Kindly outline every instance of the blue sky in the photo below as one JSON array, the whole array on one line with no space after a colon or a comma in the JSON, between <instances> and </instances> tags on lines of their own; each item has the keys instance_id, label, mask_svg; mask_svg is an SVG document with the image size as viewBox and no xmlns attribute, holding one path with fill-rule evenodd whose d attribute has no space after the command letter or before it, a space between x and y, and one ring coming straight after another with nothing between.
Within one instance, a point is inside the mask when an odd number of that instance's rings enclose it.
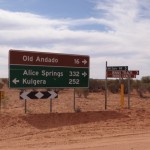
<instances>
[{"instance_id":1,"label":"blue sky","mask_svg":"<svg viewBox=\"0 0 150 150\"><path fill-rule=\"evenodd\" d=\"M94 15L94 10L93 12L94 3L88 0L42 0L44 1L38 0L14 0L16 1L8 0L4 0L2 1L1 2L1 8L8 10L15 11L24 12L28 12L45 16L52 18L78 18L89 17L92 15ZM92 6L93 5L93 7Z\"/></svg>"},{"instance_id":2,"label":"blue sky","mask_svg":"<svg viewBox=\"0 0 150 150\"><path fill-rule=\"evenodd\" d=\"M149 53L150 45L150 1L148 0L75 0L1 0L0 1L0 66L3 71L1 72L0 77L8 77L8 53L9 49L15 49L61 53L90 55L90 78L105 78L105 62L108 61L108 65L113 66L129 66L129 70L140 70L139 78L150 75L150 51Z\"/></svg>"}]
</instances>

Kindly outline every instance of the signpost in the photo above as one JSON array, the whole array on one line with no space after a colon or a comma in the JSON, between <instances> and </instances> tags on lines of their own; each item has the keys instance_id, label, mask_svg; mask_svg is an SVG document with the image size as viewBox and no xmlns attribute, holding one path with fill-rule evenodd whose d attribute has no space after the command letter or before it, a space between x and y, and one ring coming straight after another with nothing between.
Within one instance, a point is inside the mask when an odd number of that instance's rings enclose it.
<instances>
[{"instance_id":1,"label":"signpost","mask_svg":"<svg viewBox=\"0 0 150 150\"><path fill-rule=\"evenodd\" d=\"M84 87L88 87L89 85L89 56L83 55L74 55L54 53L47 53L26 51L10 50L9 53L9 87L12 88L57 88Z\"/></svg>"},{"instance_id":2,"label":"signpost","mask_svg":"<svg viewBox=\"0 0 150 150\"><path fill-rule=\"evenodd\" d=\"M128 78L128 108L130 108L130 78L136 78L136 75L139 75L139 70L128 70L128 66L107 66L107 60L106 62L106 74L105 89L106 87L105 94L105 110L107 107L107 78ZM121 108L123 108L124 104L124 86L125 85L121 84Z\"/></svg>"},{"instance_id":3,"label":"signpost","mask_svg":"<svg viewBox=\"0 0 150 150\"><path fill-rule=\"evenodd\" d=\"M30 51L10 50L9 53L9 87L12 88L22 88L20 89L27 88L75 88L79 87L81 88L88 87L89 85L89 56L85 55L78 55L66 54L52 53L36 52ZM37 92L31 91L33 92L26 92L20 93L20 98L25 100L25 114L26 112L26 100L29 99L37 99L50 98L50 112L52 112L52 100L55 96L56 94L48 92Z\"/></svg>"}]
</instances>

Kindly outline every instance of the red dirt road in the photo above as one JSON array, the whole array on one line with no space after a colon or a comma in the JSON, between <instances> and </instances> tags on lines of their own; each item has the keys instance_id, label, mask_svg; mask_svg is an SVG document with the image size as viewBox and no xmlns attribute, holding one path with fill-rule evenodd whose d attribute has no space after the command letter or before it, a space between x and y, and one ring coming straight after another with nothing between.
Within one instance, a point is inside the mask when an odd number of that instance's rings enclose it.
<instances>
[{"instance_id":1,"label":"red dirt road","mask_svg":"<svg viewBox=\"0 0 150 150\"><path fill-rule=\"evenodd\" d=\"M148 134L146 134L124 135L117 136L104 138L102 139L90 139L87 141L83 143L74 144L66 145L61 145L53 147L51 150L85 150L149 150L150 148L150 133Z\"/></svg>"},{"instance_id":2,"label":"red dirt road","mask_svg":"<svg viewBox=\"0 0 150 150\"><path fill-rule=\"evenodd\" d=\"M38 101L32 100L27 102L27 114L24 114L24 101L19 101L19 91L15 90L10 90L6 88L5 91L7 95L5 102L3 100L0 116L0 150L150 150L150 99L141 99L135 94L131 94L131 110L127 109L127 101L125 96L125 109L120 109L120 99L119 95L113 94L109 95L108 100L108 109L104 111L104 95L100 93L90 93L88 99L82 98L77 98L76 103L76 107L80 107L81 112L77 113L73 112L73 95L72 90L64 90L59 93L59 98L53 101L53 113L49 113L49 101L47 100Z\"/></svg>"}]
</instances>

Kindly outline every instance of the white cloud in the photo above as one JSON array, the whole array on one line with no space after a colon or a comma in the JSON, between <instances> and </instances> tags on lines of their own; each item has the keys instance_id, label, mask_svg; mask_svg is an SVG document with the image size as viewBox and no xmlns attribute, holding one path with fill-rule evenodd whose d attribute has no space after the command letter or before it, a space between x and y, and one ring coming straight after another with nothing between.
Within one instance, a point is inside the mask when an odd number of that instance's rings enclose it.
<instances>
[{"instance_id":1,"label":"white cloud","mask_svg":"<svg viewBox=\"0 0 150 150\"><path fill-rule=\"evenodd\" d=\"M129 69L136 70L140 70L141 75L149 75L149 68L150 64L149 60L150 56L149 50L150 46L150 29L149 31L150 21L149 16L146 16L146 12L149 11L148 7L150 4L149 0L143 0L141 4L140 0L108 0L104 1L96 1L96 6L95 8L98 14L104 13L98 18L94 17L77 19L53 19L45 18L41 16L29 13L13 12L2 10L0 10L0 55L0 66L4 66L3 67L5 73L0 76L8 76L8 49L20 49L29 50L44 51L55 52L68 53L85 54L91 56L91 77L96 78L105 78L105 61L107 60L109 65L128 65ZM73 30L72 27L76 28L82 25L96 25L100 25L109 27L108 29L103 31L99 30Z\"/></svg>"}]
</instances>

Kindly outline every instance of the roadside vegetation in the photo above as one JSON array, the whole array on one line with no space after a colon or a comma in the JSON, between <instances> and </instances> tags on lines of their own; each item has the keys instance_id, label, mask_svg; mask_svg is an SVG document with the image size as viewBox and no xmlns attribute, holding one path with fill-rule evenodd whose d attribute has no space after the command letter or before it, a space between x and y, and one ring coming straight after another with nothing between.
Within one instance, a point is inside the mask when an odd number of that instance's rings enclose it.
<instances>
[{"instance_id":1,"label":"roadside vegetation","mask_svg":"<svg viewBox=\"0 0 150 150\"><path fill-rule=\"evenodd\" d=\"M78 97L81 97L88 98L89 93L94 92L100 92L105 93L105 80L103 79L90 79L89 82L89 88L77 88L76 87L75 92ZM138 94L141 98L147 98L146 93L150 93L150 76L145 76L140 79L142 80L138 80L132 79L130 81L130 89L131 91L136 90ZM107 88L110 92L115 94L120 92L120 84L123 83L124 85L124 93L127 94L128 92L128 79L108 79L107 82ZM8 79L4 78L2 78L0 84L0 90L2 90L3 86L6 84L8 84ZM59 91L64 89L55 89L58 93ZM46 89L49 90L51 89ZM20 90L22 90L21 88ZM33 90L35 90L34 88Z\"/></svg>"},{"instance_id":2,"label":"roadside vegetation","mask_svg":"<svg viewBox=\"0 0 150 150\"><path fill-rule=\"evenodd\" d=\"M144 95L147 93L150 93L150 76L145 76L140 79L142 80L136 80L130 79L130 89L131 91L136 90L138 94L141 98L146 98L148 97ZM107 87L110 92L115 94L120 92L120 84L123 83L124 85L124 94L127 94L128 92L128 79L117 79L111 80L113 79L108 79L107 83ZM104 92L105 90L105 80L91 79L90 80L89 92Z\"/></svg>"}]
</instances>

